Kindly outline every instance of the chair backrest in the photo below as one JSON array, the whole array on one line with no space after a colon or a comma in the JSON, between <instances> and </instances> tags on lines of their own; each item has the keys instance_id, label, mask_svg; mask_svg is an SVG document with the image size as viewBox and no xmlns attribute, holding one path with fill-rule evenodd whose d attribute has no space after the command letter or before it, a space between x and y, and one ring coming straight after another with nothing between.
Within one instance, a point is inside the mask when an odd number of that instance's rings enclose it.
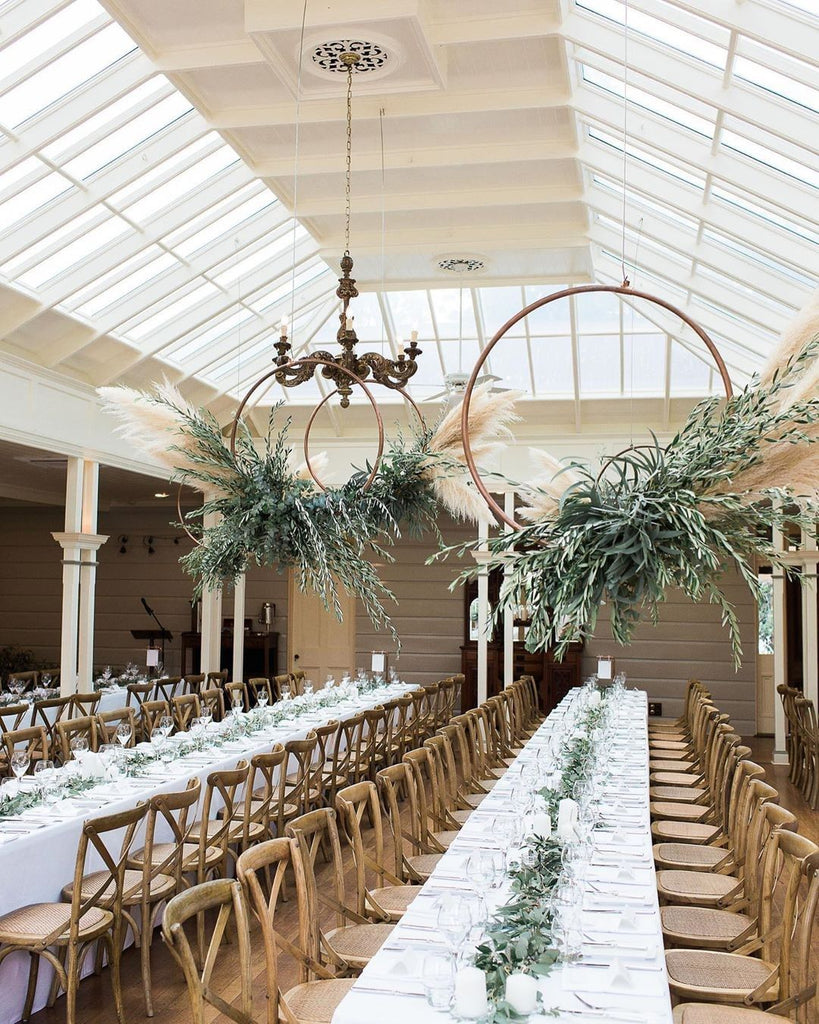
<instances>
[{"instance_id":1,"label":"chair backrest","mask_svg":"<svg viewBox=\"0 0 819 1024\"><path fill-rule=\"evenodd\" d=\"M217 687L207 689L203 689L199 693L200 708L204 709L206 707L210 709L212 717L215 721L219 721L223 719L225 715L225 711L224 696L221 688Z\"/></svg>"},{"instance_id":2,"label":"chair backrest","mask_svg":"<svg viewBox=\"0 0 819 1024\"><path fill-rule=\"evenodd\" d=\"M286 784L285 800L298 808L300 813L304 814L310 809L314 791L310 791L313 778L313 766L318 743L315 732L310 731L304 739L288 741L285 745L289 763L296 762L296 771L290 773L290 777Z\"/></svg>"},{"instance_id":3,"label":"chair backrest","mask_svg":"<svg viewBox=\"0 0 819 1024\"><path fill-rule=\"evenodd\" d=\"M259 823L267 830L275 822L277 836L283 833L285 780L286 772L285 768L287 753L283 745L275 744L270 752L261 753L251 757L249 780L244 792L244 846L248 844L250 826Z\"/></svg>"},{"instance_id":4,"label":"chair backrest","mask_svg":"<svg viewBox=\"0 0 819 1024\"><path fill-rule=\"evenodd\" d=\"M304 693L305 673L303 670L297 670L291 673L290 672L291 686L291 695L301 695Z\"/></svg>"},{"instance_id":5,"label":"chair backrest","mask_svg":"<svg viewBox=\"0 0 819 1024\"><path fill-rule=\"evenodd\" d=\"M31 721L32 725L40 724L45 728L49 738L51 749L54 750L56 741L55 736L55 725L59 721L70 717L74 698L70 695L35 701L33 708Z\"/></svg>"},{"instance_id":6,"label":"chair backrest","mask_svg":"<svg viewBox=\"0 0 819 1024\"><path fill-rule=\"evenodd\" d=\"M293 692L291 688L292 681L291 676L287 673L283 674L273 676L273 685L276 701L282 698L282 687L287 688L289 692Z\"/></svg>"},{"instance_id":7,"label":"chair backrest","mask_svg":"<svg viewBox=\"0 0 819 1024\"><path fill-rule=\"evenodd\" d=\"M4 732L21 728L24 718L32 713L32 723L33 725L36 717L36 712L32 712L32 707L26 702L0 707L0 731Z\"/></svg>"},{"instance_id":8,"label":"chair backrest","mask_svg":"<svg viewBox=\"0 0 819 1024\"><path fill-rule=\"evenodd\" d=\"M221 686L228 680L228 670L224 669L219 671L211 671L206 673L205 680L205 686L208 687L217 685Z\"/></svg>"},{"instance_id":9,"label":"chair backrest","mask_svg":"<svg viewBox=\"0 0 819 1024\"><path fill-rule=\"evenodd\" d=\"M174 677L166 677L156 679L154 685L154 700L164 700L170 704L180 687L182 681L180 676Z\"/></svg>"},{"instance_id":10,"label":"chair backrest","mask_svg":"<svg viewBox=\"0 0 819 1024\"><path fill-rule=\"evenodd\" d=\"M101 693L74 693L71 698L71 706L69 712L69 718L81 718L96 715L101 698Z\"/></svg>"},{"instance_id":11,"label":"chair backrest","mask_svg":"<svg viewBox=\"0 0 819 1024\"><path fill-rule=\"evenodd\" d=\"M39 760L47 760L49 756L49 740L45 729L41 726L31 726L25 728L9 730L2 733L2 737L7 757L10 763L12 755L16 749L22 749L28 752L32 762Z\"/></svg>"},{"instance_id":12,"label":"chair backrest","mask_svg":"<svg viewBox=\"0 0 819 1024\"><path fill-rule=\"evenodd\" d=\"M244 683L240 681L234 681L229 683L225 683L223 687L226 702L232 707L239 702L242 710L248 710L249 706L247 690Z\"/></svg>"},{"instance_id":13,"label":"chair backrest","mask_svg":"<svg viewBox=\"0 0 819 1024\"><path fill-rule=\"evenodd\" d=\"M248 917L242 887L238 881L221 878L204 882L174 896L168 903L163 915L162 932L165 943L183 972L187 986L194 1024L202 1024L215 1018L205 1007L212 1006L222 1015L237 1024L254 1024L252 997L252 958ZM239 1008L235 1007L213 989L212 978L231 917L237 938L236 947L227 947L227 955L232 963L226 993L235 1001L235 990L238 982ZM210 940L200 969L185 927L206 912L219 911L210 933Z\"/></svg>"},{"instance_id":14,"label":"chair backrest","mask_svg":"<svg viewBox=\"0 0 819 1024\"><path fill-rule=\"evenodd\" d=\"M342 749L343 754L338 772L352 782L357 782L361 777L364 766L364 760L366 744L365 737L365 718L362 711L342 721Z\"/></svg>"},{"instance_id":15,"label":"chair backrest","mask_svg":"<svg viewBox=\"0 0 819 1024\"><path fill-rule=\"evenodd\" d=\"M437 779L428 748L422 747L408 752L404 756L403 761L409 768L413 778L416 797L418 819L420 827L420 839L425 851L441 852L442 847L432 834L442 829L443 825L436 812L440 802L437 790Z\"/></svg>"},{"instance_id":16,"label":"chair backrest","mask_svg":"<svg viewBox=\"0 0 819 1024\"><path fill-rule=\"evenodd\" d=\"M273 694L273 690L270 680L265 677L256 677L248 679L246 694L252 698L251 703L255 705L259 703L259 695L262 691L267 694L268 703L272 704L274 699Z\"/></svg>"},{"instance_id":17,"label":"chair backrest","mask_svg":"<svg viewBox=\"0 0 819 1024\"><path fill-rule=\"evenodd\" d=\"M183 676L182 680L184 693L200 693L205 681L205 673L198 674L190 674Z\"/></svg>"},{"instance_id":18,"label":"chair backrest","mask_svg":"<svg viewBox=\"0 0 819 1024\"><path fill-rule=\"evenodd\" d=\"M762 874L769 842L774 831L781 829L796 830L798 824L794 814L779 806L779 793L775 788L756 778L748 786L750 813L745 862L743 868L743 880L744 892L755 926L761 915L762 888L763 882Z\"/></svg>"},{"instance_id":19,"label":"chair backrest","mask_svg":"<svg viewBox=\"0 0 819 1024\"><path fill-rule=\"evenodd\" d=\"M409 765L401 762L380 770L376 776L376 783L391 834L393 854L393 874L403 881L411 880L420 881L420 875L413 870L409 858L425 852L426 848L423 842L414 781ZM402 803L406 809L402 815Z\"/></svg>"},{"instance_id":20,"label":"chair backrest","mask_svg":"<svg viewBox=\"0 0 819 1024\"><path fill-rule=\"evenodd\" d=\"M187 732L193 718L200 717L201 711L200 697L196 694L183 694L172 697L172 713L176 727L179 732Z\"/></svg>"},{"instance_id":21,"label":"chair backrest","mask_svg":"<svg viewBox=\"0 0 819 1024\"><path fill-rule=\"evenodd\" d=\"M117 730L121 724L127 724L131 731L130 737L125 746L134 747L137 741L137 724L135 711L133 707L125 707L96 714L98 745L118 743Z\"/></svg>"},{"instance_id":22,"label":"chair backrest","mask_svg":"<svg viewBox=\"0 0 819 1024\"><path fill-rule=\"evenodd\" d=\"M313 730L316 736L317 744L313 764L313 773L309 785L321 797L325 789L325 780L329 780L330 800L334 799L337 783L335 767L337 762L336 753L339 748L339 737L341 733L341 724L339 720L333 719L323 725L316 725Z\"/></svg>"},{"instance_id":23,"label":"chair backrest","mask_svg":"<svg viewBox=\"0 0 819 1024\"><path fill-rule=\"evenodd\" d=\"M39 671L33 670L32 671L10 672L8 676L8 683L23 683L23 690L22 692L33 689L37 686L39 677Z\"/></svg>"},{"instance_id":24,"label":"chair backrest","mask_svg":"<svg viewBox=\"0 0 819 1024\"><path fill-rule=\"evenodd\" d=\"M321 909L332 911L335 927L342 927L348 923L366 923L365 919L347 904L344 881L344 867L336 820L336 813L332 808L322 807L292 820L285 828L286 835L295 840L294 861L297 883L301 885L309 915L307 933L305 937L305 953L318 963L323 962L322 949L336 968L344 966L323 939L323 922L327 918ZM323 873L320 885L316 876L316 861L319 850L323 850L329 861L328 872Z\"/></svg>"},{"instance_id":25,"label":"chair backrest","mask_svg":"<svg viewBox=\"0 0 819 1024\"><path fill-rule=\"evenodd\" d=\"M97 725L95 716L88 716L60 721L55 726L55 736L56 746L60 753L61 760L66 764L71 758L71 741L81 736L88 740L89 750L94 751L98 750Z\"/></svg>"},{"instance_id":26,"label":"chair backrest","mask_svg":"<svg viewBox=\"0 0 819 1024\"><path fill-rule=\"evenodd\" d=\"M195 812L201 795L201 784L197 776L189 780L185 790L170 792L162 792L151 797L146 823L144 852L142 858L144 878L142 884L144 892L151 892L150 881L161 874L168 875L174 878L179 889L182 885L182 868L185 851L184 846L195 818ZM164 846L168 851L162 858L154 858L153 846L158 824L163 834Z\"/></svg>"},{"instance_id":27,"label":"chair backrest","mask_svg":"<svg viewBox=\"0 0 819 1024\"><path fill-rule=\"evenodd\" d=\"M296 842L291 838L281 837L257 845L239 855L236 867L237 876L246 894L247 901L260 926L265 953L266 991L268 1002L267 1024L295 1024L297 1020L280 988L279 975L279 957L286 952L299 964L301 982L318 978L327 979L336 976L306 952L310 943L310 930L308 924L311 914L311 907L304 889L304 872L296 869L294 862L298 855ZM276 927L276 911L283 894L285 875L292 863L296 880L298 911L298 942L292 942L292 926L288 927L286 935Z\"/></svg>"},{"instance_id":28,"label":"chair backrest","mask_svg":"<svg viewBox=\"0 0 819 1024\"><path fill-rule=\"evenodd\" d=\"M202 805L202 825L200 829L199 852L199 872L204 872L208 847L222 849L222 872L226 872L231 829L235 824L238 810L240 805L239 790L247 784L249 773L249 763L241 759L233 769L214 771L207 776ZM218 823L214 829L214 822ZM217 807L219 815L217 819Z\"/></svg>"},{"instance_id":29,"label":"chair backrest","mask_svg":"<svg viewBox=\"0 0 819 1024\"><path fill-rule=\"evenodd\" d=\"M168 703L164 700L142 701L140 708L143 738L149 740L158 726L160 718L167 716L171 716L171 711Z\"/></svg>"},{"instance_id":30,"label":"chair backrest","mask_svg":"<svg viewBox=\"0 0 819 1024\"><path fill-rule=\"evenodd\" d=\"M150 699L154 689L154 684L149 681L142 683L132 683L127 685L127 695L126 706L132 706L138 712L143 702Z\"/></svg>"},{"instance_id":31,"label":"chair backrest","mask_svg":"<svg viewBox=\"0 0 819 1024\"><path fill-rule=\"evenodd\" d=\"M338 817L344 834L352 852L355 871L356 891L356 909L358 914L365 917L372 911L384 921L390 920L389 914L381 908L371 889L391 884L401 884L401 878L387 869L384 859L384 841L381 811L376 784L366 780L340 790L336 795L335 804ZM372 830L365 845L361 820L366 812L370 816Z\"/></svg>"}]
</instances>

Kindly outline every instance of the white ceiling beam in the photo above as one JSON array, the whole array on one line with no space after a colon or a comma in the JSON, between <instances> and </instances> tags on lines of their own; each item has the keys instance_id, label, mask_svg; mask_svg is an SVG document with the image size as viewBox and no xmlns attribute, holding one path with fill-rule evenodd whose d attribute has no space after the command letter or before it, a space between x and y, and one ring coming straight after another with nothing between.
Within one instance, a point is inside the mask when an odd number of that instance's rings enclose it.
<instances>
[{"instance_id":1,"label":"white ceiling beam","mask_svg":"<svg viewBox=\"0 0 819 1024\"><path fill-rule=\"evenodd\" d=\"M255 44L248 38L227 40L223 42L210 42L206 44L167 48L160 51L155 51L153 62L157 69L165 73L183 72L187 71L241 66L264 63L264 58Z\"/></svg>"},{"instance_id":2,"label":"white ceiling beam","mask_svg":"<svg viewBox=\"0 0 819 1024\"><path fill-rule=\"evenodd\" d=\"M795 148L819 154L819 140L805 136L805 119L810 115L784 99L778 101L772 94L734 79L729 89L725 87L722 73L700 61L676 53L669 47L632 34L629 38L629 63L632 69L655 84L657 94L685 107L685 96L697 105L711 106L777 137L784 142L783 153ZM576 57L583 59L583 51L592 51L621 69L623 56L623 29L603 19L575 13L567 19L564 31L580 50ZM615 71L614 67L600 67L610 74ZM673 88L674 96L667 94Z\"/></svg>"},{"instance_id":3,"label":"white ceiling beam","mask_svg":"<svg viewBox=\"0 0 819 1024\"><path fill-rule=\"evenodd\" d=\"M27 0L23 2L7 5L8 9L3 11L3 40L4 44L11 41L29 31L52 15L67 6L71 0L63 0L59 2L52 0Z\"/></svg>"},{"instance_id":4,"label":"white ceiling beam","mask_svg":"<svg viewBox=\"0 0 819 1024\"><path fill-rule=\"evenodd\" d=\"M706 199L701 191L682 181L671 179L667 174L630 158L627 167L627 187L683 215L703 222L716 231L736 240L800 273L811 272L810 268L815 265L816 248L808 240L799 238L740 210L710 198ZM583 166L619 183L622 176L622 157L615 151L587 140L580 149L580 159Z\"/></svg>"},{"instance_id":5,"label":"white ceiling beam","mask_svg":"<svg viewBox=\"0 0 819 1024\"><path fill-rule=\"evenodd\" d=\"M786 12L780 7L773 7L762 0L675 0L668 0L675 6L721 24L731 30L737 31L769 46L777 48L801 57L813 63L819 50L819 29L815 20L808 15L802 16L796 9Z\"/></svg>"},{"instance_id":6,"label":"white ceiling beam","mask_svg":"<svg viewBox=\"0 0 819 1024\"><path fill-rule=\"evenodd\" d=\"M813 222L812 211L817 204L815 190L787 176L770 170L760 163L723 150L713 154L710 140L681 128L676 128L666 119L640 108L639 113L645 124L639 140L647 139L649 147L654 149L670 162L682 162L725 183L734 185L760 205L781 209L783 214L792 216L794 210L800 211L799 218ZM603 125L616 135L622 134L623 118L623 104L621 99L589 85L581 85L574 92L573 105L577 112L590 121Z\"/></svg>"},{"instance_id":7,"label":"white ceiling beam","mask_svg":"<svg viewBox=\"0 0 819 1024\"><path fill-rule=\"evenodd\" d=\"M489 89L476 91L403 93L389 109L389 118L425 117L469 113L505 113L509 111L550 109L567 106L571 92L562 84L555 86L544 69L541 82L527 89ZM250 107L233 107L204 114L210 125L218 130L254 127L289 127L295 123L295 105L291 102ZM298 122L303 125L343 123L344 108L341 99L301 99ZM382 92L375 95L361 92L356 98L355 117L357 123L379 119L379 113L385 103Z\"/></svg>"},{"instance_id":8,"label":"white ceiling beam","mask_svg":"<svg viewBox=\"0 0 819 1024\"><path fill-rule=\"evenodd\" d=\"M416 227L389 228L386 239L382 239L381 226L368 229L359 224L355 225L354 249L359 256L367 253L379 257L383 249L390 253L408 252L414 254L420 250L431 252L444 247L460 250L498 246L507 247L513 234L516 248L585 248L587 244L585 219L559 222L550 219L548 210L542 211L542 218L512 225L502 218L496 223L485 223L482 219L484 212L480 207L476 207L474 222L467 226L462 224L452 227L432 221ZM343 251L344 240L343 229L338 229L320 236L321 253L330 262L337 262L339 251ZM498 215L496 211L489 209L486 214Z\"/></svg>"},{"instance_id":9,"label":"white ceiling beam","mask_svg":"<svg viewBox=\"0 0 819 1024\"><path fill-rule=\"evenodd\" d=\"M527 10L523 11L506 10L493 16L477 17L472 18L466 17L435 21L429 24L430 42L434 45L458 45L470 43L541 37L546 37L557 34L560 30L561 20L559 16L545 9L540 11Z\"/></svg>"}]
</instances>

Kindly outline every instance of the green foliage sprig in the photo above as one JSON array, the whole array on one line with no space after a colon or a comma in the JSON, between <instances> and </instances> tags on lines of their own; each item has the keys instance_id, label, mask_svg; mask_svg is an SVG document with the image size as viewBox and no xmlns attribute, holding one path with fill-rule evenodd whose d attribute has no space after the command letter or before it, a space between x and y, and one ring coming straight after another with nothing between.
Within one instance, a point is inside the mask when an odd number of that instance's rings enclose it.
<instances>
[{"instance_id":1,"label":"green foliage sprig","mask_svg":"<svg viewBox=\"0 0 819 1024\"><path fill-rule=\"evenodd\" d=\"M618 643L627 645L639 620L647 614L654 623L669 587L679 588L691 601L715 603L728 630L736 665L741 659L740 627L735 611L722 588L722 574L732 565L756 595L759 591L755 563L757 556L789 571L770 542L771 532L794 523L814 530L817 511L816 481L809 475L793 487L771 485L777 474L766 462L799 467L800 447L819 441L819 398L790 400L789 390L797 385L808 363L819 357L819 338L790 360L764 387L756 380L726 401L713 396L695 406L681 430L664 449L658 442L613 456L601 475L573 464L578 479L565 491L555 515L490 540L488 568L505 570L495 615L518 607L523 593L531 616L526 643L530 651L553 645L559 658L571 643L593 635L602 604L609 608L612 635ZM477 567L464 571L455 584L478 575ZM476 547L473 543L458 548L459 554Z\"/></svg>"}]
</instances>

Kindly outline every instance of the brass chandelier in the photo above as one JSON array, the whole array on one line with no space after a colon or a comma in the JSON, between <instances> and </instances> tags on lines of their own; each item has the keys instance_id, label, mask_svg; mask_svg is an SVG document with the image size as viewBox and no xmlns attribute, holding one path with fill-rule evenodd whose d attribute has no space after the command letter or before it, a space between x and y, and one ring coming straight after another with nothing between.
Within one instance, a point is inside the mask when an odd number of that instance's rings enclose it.
<instances>
[{"instance_id":1,"label":"brass chandelier","mask_svg":"<svg viewBox=\"0 0 819 1024\"><path fill-rule=\"evenodd\" d=\"M412 330L410 343L396 359L390 359L379 353L374 352L358 355L355 350L358 340L354 327L354 318L348 314L350 300L358 296L355 279L350 276L353 268L353 261L350 251L352 126L352 85L353 73L361 58L358 53L347 51L340 54L339 58L346 68L347 78L345 202L345 250L340 262L342 273L336 293L342 304L339 316L340 326L336 336L343 351L338 355L323 351L311 352L311 362L295 361L291 364L291 344L288 337L286 320L282 320L279 340L274 344L277 354L273 363L281 368L275 375L276 381L283 387L295 387L311 379L318 369L323 377L333 382L340 397L340 406L347 409L356 378L366 380L370 378L377 383L392 389L402 389L417 370L417 357L422 353L417 344L417 332Z\"/></svg>"}]
</instances>

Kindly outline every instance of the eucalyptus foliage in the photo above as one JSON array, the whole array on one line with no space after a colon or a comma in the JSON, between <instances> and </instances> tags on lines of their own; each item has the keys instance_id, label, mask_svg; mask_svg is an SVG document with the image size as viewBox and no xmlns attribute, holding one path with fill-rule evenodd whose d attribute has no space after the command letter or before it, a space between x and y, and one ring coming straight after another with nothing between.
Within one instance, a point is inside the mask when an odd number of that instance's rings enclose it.
<instances>
[{"instance_id":1,"label":"eucalyptus foliage","mask_svg":"<svg viewBox=\"0 0 819 1024\"><path fill-rule=\"evenodd\" d=\"M571 643L593 634L601 605L609 606L612 635L619 644L627 644L638 621L647 614L654 623L668 587L677 587L693 602L707 601L718 605L730 635L735 664L741 659L740 629L735 610L722 589L721 576L732 565L757 597L756 555L776 565L783 565L770 540L771 532L793 522L815 530L816 491L802 496L783 486L745 486L746 481L765 479L765 460L793 446L810 446L817 441L815 425L819 422L819 399L788 400L808 362L816 359L819 342L813 342L762 387L756 379L727 401L714 396L695 406L683 427L664 449L657 441L613 456L599 475L575 463L572 468L581 477L564 492L556 514L490 540L488 568L502 568L505 572L496 614L518 607L524 595L531 617L526 644L530 651L553 645L560 657ZM478 574L476 567L463 573L457 582Z\"/></svg>"},{"instance_id":2,"label":"eucalyptus foliage","mask_svg":"<svg viewBox=\"0 0 819 1024\"><path fill-rule=\"evenodd\" d=\"M284 571L294 568L301 590L314 590L340 619L337 584L359 598L375 627L388 627L397 641L383 603L396 600L366 555L392 561L388 548L401 534L402 527L416 534L427 528L436 531L437 503L431 484L423 472L429 467L428 431L422 430L407 442L402 436L390 442L369 489L365 485L371 466L356 472L342 487L324 490L291 468L287 439L289 422L277 423L277 406L271 412L266 442L260 452L247 430L241 427L233 453L225 444L218 423L210 415L176 407L185 437L185 456L189 467L178 473L176 478L212 494L202 506L185 515L187 529L202 542L181 559L184 568L196 578L198 588L211 588L235 581L251 562Z\"/></svg>"}]
</instances>

